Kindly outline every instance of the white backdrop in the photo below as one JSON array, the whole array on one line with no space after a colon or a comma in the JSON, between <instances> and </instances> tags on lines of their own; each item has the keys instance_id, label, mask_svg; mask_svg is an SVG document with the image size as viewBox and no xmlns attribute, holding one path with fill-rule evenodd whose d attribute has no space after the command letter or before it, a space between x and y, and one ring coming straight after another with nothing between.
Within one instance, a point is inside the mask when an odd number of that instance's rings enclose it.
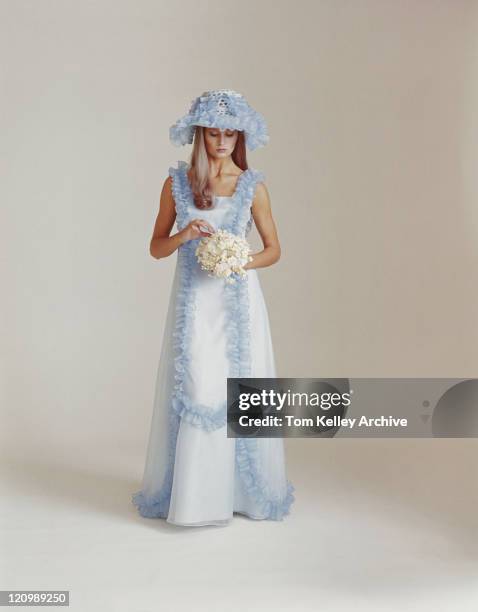
<instances>
[{"instance_id":1,"label":"white backdrop","mask_svg":"<svg viewBox=\"0 0 478 612\"><path fill-rule=\"evenodd\" d=\"M187 158L191 147L170 146L167 128L187 109L191 100L205 89L227 87L240 90L269 121L271 145L249 155L250 164L265 172L283 252L279 264L259 271L269 307L279 372L283 376L474 376L478 366L477 290L478 218L476 198L478 75L476 2L300 2L296 11L288 2L262 2L236 7L231 3L35 2L1 3L2 101L2 337L4 429L10 441L34 434L34 444L58 443L58 436L133 440L142 439L152 399L154 378L175 258L153 261L148 250L162 185L170 165Z\"/></svg>"}]
</instances>

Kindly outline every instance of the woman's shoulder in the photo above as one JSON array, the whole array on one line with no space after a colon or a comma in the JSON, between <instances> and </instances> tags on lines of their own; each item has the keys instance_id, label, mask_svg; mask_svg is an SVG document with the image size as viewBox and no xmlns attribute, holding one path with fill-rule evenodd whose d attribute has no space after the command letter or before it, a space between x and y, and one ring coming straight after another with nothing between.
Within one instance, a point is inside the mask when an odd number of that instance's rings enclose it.
<instances>
[{"instance_id":1,"label":"woman's shoulder","mask_svg":"<svg viewBox=\"0 0 478 612\"><path fill-rule=\"evenodd\" d=\"M248 170L255 183L264 182L265 182L266 179L265 174L263 171L253 167L249 167Z\"/></svg>"},{"instance_id":2,"label":"woman's shoulder","mask_svg":"<svg viewBox=\"0 0 478 612\"><path fill-rule=\"evenodd\" d=\"M255 190L255 194L261 194L266 189L265 185L266 179L265 173L259 169L253 168L249 168L251 178L251 182L253 185Z\"/></svg>"}]
</instances>

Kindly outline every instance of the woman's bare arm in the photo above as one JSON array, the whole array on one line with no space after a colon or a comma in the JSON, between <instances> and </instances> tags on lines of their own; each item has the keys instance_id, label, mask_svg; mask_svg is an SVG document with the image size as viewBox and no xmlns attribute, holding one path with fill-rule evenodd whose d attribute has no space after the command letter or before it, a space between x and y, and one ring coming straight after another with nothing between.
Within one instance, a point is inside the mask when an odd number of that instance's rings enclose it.
<instances>
[{"instance_id":1,"label":"woman's bare arm","mask_svg":"<svg viewBox=\"0 0 478 612\"><path fill-rule=\"evenodd\" d=\"M257 184L254 198L252 206L252 212L255 224L261 237L264 247L262 251L251 255L254 260L244 265L244 269L250 269L270 266L280 260L281 250L276 227L272 214L269 194L265 184L261 182Z\"/></svg>"},{"instance_id":2,"label":"woman's bare arm","mask_svg":"<svg viewBox=\"0 0 478 612\"><path fill-rule=\"evenodd\" d=\"M154 258L158 259L169 256L182 244L182 240L181 231L170 236L176 217L175 205L172 193L172 182L170 176L165 181L161 192L159 212L156 219L152 237L150 243L150 253Z\"/></svg>"},{"instance_id":3,"label":"woman's bare arm","mask_svg":"<svg viewBox=\"0 0 478 612\"><path fill-rule=\"evenodd\" d=\"M154 258L158 259L166 257L172 254L182 244L190 240L208 235L207 232L202 231L202 227L209 228L209 232L213 232L214 228L204 219L193 219L186 226L176 233L170 236L170 233L176 219L176 211L174 199L172 192L172 180L170 176L164 182L160 198L160 208L156 220L152 237L150 243L150 253Z\"/></svg>"}]
</instances>

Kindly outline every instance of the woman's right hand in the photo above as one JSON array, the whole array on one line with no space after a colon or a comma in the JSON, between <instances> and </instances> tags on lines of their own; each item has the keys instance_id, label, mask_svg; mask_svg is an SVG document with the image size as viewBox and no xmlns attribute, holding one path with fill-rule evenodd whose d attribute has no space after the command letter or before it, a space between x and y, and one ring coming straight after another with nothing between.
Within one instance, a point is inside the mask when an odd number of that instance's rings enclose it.
<instances>
[{"instance_id":1,"label":"woman's right hand","mask_svg":"<svg viewBox=\"0 0 478 612\"><path fill-rule=\"evenodd\" d=\"M194 239L208 236L216 231L206 220L198 218L191 221L179 232L181 236L183 243ZM209 231L203 231L201 227L209 229Z\"/></svg>"}]
</instances>

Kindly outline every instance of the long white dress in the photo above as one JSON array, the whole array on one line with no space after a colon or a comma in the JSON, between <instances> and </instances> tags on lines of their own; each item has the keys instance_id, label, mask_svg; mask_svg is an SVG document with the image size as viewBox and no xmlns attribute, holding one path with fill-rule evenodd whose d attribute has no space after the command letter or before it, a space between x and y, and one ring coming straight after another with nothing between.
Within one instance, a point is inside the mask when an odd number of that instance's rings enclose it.
<instances>
[{"instance_id":1,"label":"long white dress","mask_svg":"<svg viewBox=\"0 0 478 612\"><path fill-rule=\"evenodd\" d=\"M256 269L247 270L247 278L229 286L223 280L211 277L201 269L194 254L198 239L179 246L157 375L153 411L142 488L131 497L143 517L164 518L170 523L183 526L224 525L230 522L235 512L257 519L283 520L294 500L294 487L287 478L282 438L227 438L227 377L277 377L267 309ZM256 183L265 175L250 168L239 176L234 196L216 196L214 208L202 210L195 208L187 172L190 166L181 160L176 168L170 168L179 230L194 218L205 218L215 229L224 228L246 238L252 223L251 206Z\"/></svg>"}]
</instances>

